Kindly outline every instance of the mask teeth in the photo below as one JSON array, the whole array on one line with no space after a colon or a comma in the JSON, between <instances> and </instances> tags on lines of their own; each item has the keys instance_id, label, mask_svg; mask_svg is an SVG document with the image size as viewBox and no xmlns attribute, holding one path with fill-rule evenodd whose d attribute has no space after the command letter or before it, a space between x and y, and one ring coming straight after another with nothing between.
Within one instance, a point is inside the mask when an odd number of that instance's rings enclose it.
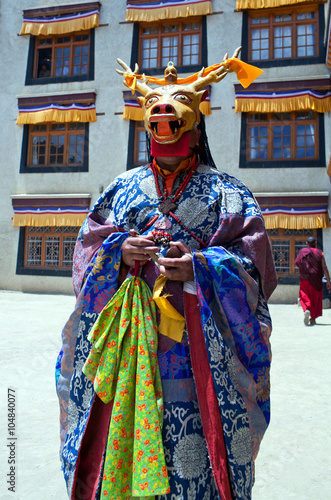
<instances>
[{"instance_id":1,"label":"mask teeth","mask_svg":"<svg viewBox=\"0 0 331 500\"><path fill-rule=\"evenodd\" d=\"M173 133L176 133L180 127L181 126L181 122L180 120L178 121L174 121L170 122L170 127Z\"/></svg>"},{"instance_id":2,"label":"mask teeth","mask_svg":"<svg viewBox=\"0 0 331 500\"><path fill-rule=\"evenodd\" d=\"M154 122L150 122L150 126L153 131L156 135L171 135L166 133L171 131L172 134L176 134L183 124L183 120L172 120L170 121Z\"/></svg>"}]
</instances>

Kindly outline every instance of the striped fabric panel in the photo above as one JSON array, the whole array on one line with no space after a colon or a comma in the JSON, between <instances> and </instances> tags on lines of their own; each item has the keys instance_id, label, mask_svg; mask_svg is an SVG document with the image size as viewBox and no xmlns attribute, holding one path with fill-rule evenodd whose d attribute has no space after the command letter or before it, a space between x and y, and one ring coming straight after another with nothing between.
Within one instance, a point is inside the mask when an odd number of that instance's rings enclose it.
<instances>
[{"instance_id":1,"label":"striped fabric panel","mask_svg":"<svg viewBox=\"0 0 331 500\"><path fill-rule=\"evenodd\" d=\"M167 19L197 15L206 15L212 13L212 5L211 0L168 0L149 2L143 0L136 3L127 2L126 17L126 21L136 21L140 22L144 21L149 22L163 19Z\"/></svg>"},{"instance_id":2,"label":"striped fabric panel","mask_svg":"<svg viewBox=\"0 0 331 500\"><path fill-rule=\"evenodd\" d=\"M99 13L99 9L98 8L88 11L71 14L67 14L58 16L50 17L39 17L34 18L30 17L23 17L23 22L30 23L41 24L56 23L60 23L64 21L69 21L86 18Z\"/></svg>"},{"instance_id":3,"label":"striped fabric panel","mask_svg":"<svg viewBox=\"0 0 331 500\"><path fill-rule=\"evenodd\" d=\"M62 213L71 214L83 214L81 213L88 214L89 208L69 206L67 207L31 207L27 206L25 207L14 207L14 214L39 214L37 215L46 214L64 214Z\"/></svg>"},{"instance_id":4,"label":"striped fabric panel","mask_svg":"<svg viewBox=\"0 0 331 500\"><path fill-rule=\"evenodd\" d=\"M273 207L261 207L262 214L265 215L284 214L293 215L324 214L328 212L328 207L326 206L320 207L322 206L316 207L292 207L277 206Z\"/></svg>"},{"instance_id":5,"label":"striped fabric panel","mask_svg":"<svg viewBox=\"0 0 331 500\"><path fill-rule=\"evenodd\" d=\"M303 90L288 91L266 92L236 92L235 99L261 99L266 100L273 99L283 99L297 97L310 96L316 99L321 100L331 97L331 91L329 91L322 93L315 91L311 89L305 89Z\"/></svg>"},{"instance_id":6,"label":"striped fabric panel","mask_svg":"<svg viewBox=\"0 0 331 500\"><path fill-rule=\"evenodd\" d=\"M30 113L49 110L55 109L63 111L74 110L72 109L79 110L91 110L95 109L95 104L86 105L82 104L73 103L69 105L66 106L55 103L51 103L49 104L41 105L27 106L21 107L23 106L19 106L19 113Z\"/></svg>"},{"instance_id":7,"label":"striped fabric panel","mask_svg":"<svg viewBox=\"0 0 331 500\"><path fill-rule=\"evenodd\" d=\"M139 3L133 3L127 2L127 9L142 10L151 10L160 8L171 7L179 7L197 4L210 3L212 2L209 0L163 0L155 2L151 2L145 3L143 0Z\"/></svg>"}]
</instances>

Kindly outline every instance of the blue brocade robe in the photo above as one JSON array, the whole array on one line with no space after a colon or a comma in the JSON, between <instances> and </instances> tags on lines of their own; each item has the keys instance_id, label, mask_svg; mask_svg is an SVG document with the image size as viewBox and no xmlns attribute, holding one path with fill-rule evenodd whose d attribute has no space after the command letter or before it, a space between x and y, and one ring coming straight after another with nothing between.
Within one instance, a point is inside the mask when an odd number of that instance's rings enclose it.
<instances>
[{"instance_id":1,"label":"blue brocade robe","mask_svg":"<svg viewBox=\"0 0 331 500\"><path fill-rule=\"evenodd\" d=\"M170 231L174 241L181 241L193 248L193 261L202 329L208 356L208 370L211 375L223 428L228 473L233 499L250 499L254 478L254 461L270 418L269 377L271 354L269 342L271 324L266 301L276 286L276 277L269 243L260 210L253 196L244 184L235 178L204 165L199 166L177 204L176 214L182 225L168 216L172 223ZM69 496L75 498L72 492L78 456L94 398L93 386L81 371L91 347L86 337L98 315L118 288L121 268L121 247L131 227L141 234L153 231L154 224L145 231L146 225L157 215L163 217L158 208L160 202L153 175L148 165L127 172L116 178L102 195L84 222L78 237L74 260L74 285L77 298L76 307L62 333L63 345L58 361L57 388L61 412L61 459ZM159 349L158 354L165 403L163 438L166 460L170 481L171 493L161 498L169 500L203 500L225 498L216 480L219 476L216 463L208 441L209 437L204 435L199 406L200 399L195 387L199 374L193 371L190 356L190 331L179 344L159 334ZM188 313L184 308L183 283L167 281L166 290L171 296L169 300L183 316ZM152 289L160 270L150 261L141 269L141 276ZM181 172L175 180L173 190L177 189L182 182L185 174ZM205 243L204 249L183 227L188 229ZM159 176L160 187L164 180Z\"/></svg>"}]
</instances>

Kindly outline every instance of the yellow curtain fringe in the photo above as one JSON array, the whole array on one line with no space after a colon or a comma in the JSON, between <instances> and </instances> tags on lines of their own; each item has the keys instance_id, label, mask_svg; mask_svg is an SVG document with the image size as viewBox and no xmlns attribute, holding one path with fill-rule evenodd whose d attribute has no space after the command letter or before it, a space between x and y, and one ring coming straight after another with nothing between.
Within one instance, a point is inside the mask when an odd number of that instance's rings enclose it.
<instances>
[{"instance_id":1,"label":"yellow curtain fringe","mask_svg":"<svg viewBox=\"0 0 331 500\"><path fill-rule=\"evenodd\" d=\"M89 30L99 25L99 14L94 14L90 16L65 21L61 21L46 23L33 23L24 21L21 30L20 35L28 35L28 34L36 36L43 35L53 35L70 33L76 31Z\"/></svg>"},{"instance_id":2,"label":"yellow curtain fringe","mask_svg":"<svg viewBox=\"0 0 331 500\"><path fill-rule=\"evenodd\" d=\"M83 213L81 214L14 214L12 224L14 226L23 227L30 226L34 227L57 226L81 226L85 219L87 214Z\"/></svg>"},{"instance_id":3,"label":"yellow curtain fringe","mask_svg":"<svg viewBox=\"0 0 331 500\"><path fill-rule=\"evenodd\" d=\"M313 0L236 0L236 9L239 10L270 8L273 8L283 6L291 5L301 3L299 4L306 3L320 3Z\"/></svg>"},{"instance_id":4,"label":"yellow curtain fringe","mask_svg":"<svg viewBox=\"0 0 331 500\"><path fill-rule=\"evenodd\" d=\"M331 226L328 214L310 215L301 215L279 214L272 214L268 215L264 215L265 225L266 229L284 228L285 229L303 229L326 228L331 227Z\"/></svg>"},{"instance_id":5,"label":"yellow curtain fringe","mask_svg":"<svg viewBox=\"0 0 331 500\"><path fill-rule=\"evenodd\" d=\"M164 6L159 8L151 9L132 9L128 8L126 12L126 21L143 22L150 22L159 20L172 19L182 17L212 14L212 8L211 1L198 4L170 7Z\"/></svg>"},{"instance_id":6,"label":"yellow curtain fringe","mask_svg":"<svg viewBox=\"0 0 331 500\"><path fill-rule=\"evenodd\" d=\"M235 112L254 112L258 113L277 112L287 112L294 111L313 110L321 113L325 113L331 111L331 96L324 99L318 99L309 95L303 96L287 97L274 99L252 98L249 97L236 99L235 104Z\"/></svg>"},{"instance_id":7,"label":"yellow curtain fringe","mask_svg":"<svg viewBox=\"0 0 331 500\"><path fill-rule=\"evenodd\" d=\"M94 122L97 120L96 113L96 109L83 110L75 109L63 110L53 109L44 110L35 112L23 112L19 113L16 123L17 125L28 124L33 124L49 122L55 122L59 123L70 122Z\"/></svg>"},{"instance_id":8,"label":"yellow curtain fringe","mask_svg":"<svg viewBox=\"0 0 331 500\"><path fill-rule=\"evenodd\" d=\"M136 121L142 121L144 118L144 113L143 109L139 107L139 108L136 107L124 106L123 117L123 119L128 119Z\"/></svg>"},{"instance_id":9,"label":"yellow curtain fringe","mask_svg":"<svg viewBox=\"0 0 331 500\"><path fill-rule=\"evenodd\" d=\"M199 108L202 114L205 115L210 115L212 114L210 101L203 101L202 103L201 101Z\"/></svg>"}]
</instances>

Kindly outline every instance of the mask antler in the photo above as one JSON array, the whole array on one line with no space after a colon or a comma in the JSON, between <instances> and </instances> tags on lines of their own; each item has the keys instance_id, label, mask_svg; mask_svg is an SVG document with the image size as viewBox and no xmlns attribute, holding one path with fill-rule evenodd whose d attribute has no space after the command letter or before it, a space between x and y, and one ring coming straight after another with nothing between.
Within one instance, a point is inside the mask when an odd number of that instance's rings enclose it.
<instances>
[{"instance_id":1,"label":"mask antler","mask_svg":"<svg viewBox=\"0 0 331 500\"><path fill-rule=\"evenodd\" d=\"M137 63L135 65L135 69L133 72L130 67L120 59L118 57L117 61L124 71L117 69L116 70L117 73L124 77L124 82L123 80L125 86L132 89L132 86L128 85L127 80L134 82L134 88L138 91L145 96L153 89L147 85L147 80L144 73L142 76L142 82L137 78L139 70L139 67Z\"/></svg>"},{"instance_id":2,"label":"mask antler","mask_svg":"<svg viewBox=\"0 0 331 500\"><path fill-rule=\"evenodd\" d=\"M242 47L238 47L235 51L231 59L228 58L228 54L226 53L221 64L219 68L211 72L207 75L203 77L205 69L206 68L202 68L198 75L198 79L189 86L194 91L198 91L207 85L211 83L216 83L222 80L228 73L233 72L228 63L232 58L237 58L240 52Z\"/></svg>"}]
</instances>

